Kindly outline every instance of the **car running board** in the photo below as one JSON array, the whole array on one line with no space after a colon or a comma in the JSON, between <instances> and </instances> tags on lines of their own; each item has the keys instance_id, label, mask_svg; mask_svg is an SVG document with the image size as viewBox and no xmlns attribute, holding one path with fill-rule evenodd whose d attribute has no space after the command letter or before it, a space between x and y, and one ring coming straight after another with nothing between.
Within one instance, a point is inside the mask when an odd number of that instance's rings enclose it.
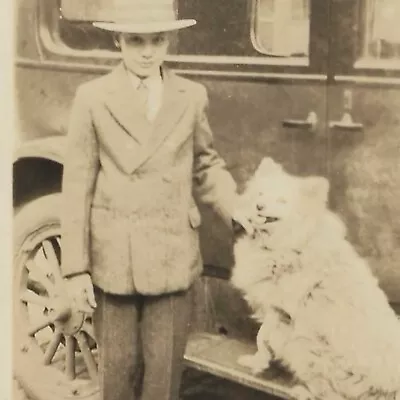
<instances>
[{"instance_id":1,"label":"car running board","mask_svg":"<svg viewBox=\"0 0 400 400\"><path fill-rule=\"evenodd\" d=\"M186 366L238 383L256 390L264 392L282 399L291 400L296 399L293 389L294 384L287 375L285 376L281 371L271 368L259 375L252 374L250 370L238 364L237 359L242 355L256 353L256 345L241 340L229 338L228 336L205 333L195 333L190 336L186 350L185 357L185 362Z\"/></svg>"}]
</instances>

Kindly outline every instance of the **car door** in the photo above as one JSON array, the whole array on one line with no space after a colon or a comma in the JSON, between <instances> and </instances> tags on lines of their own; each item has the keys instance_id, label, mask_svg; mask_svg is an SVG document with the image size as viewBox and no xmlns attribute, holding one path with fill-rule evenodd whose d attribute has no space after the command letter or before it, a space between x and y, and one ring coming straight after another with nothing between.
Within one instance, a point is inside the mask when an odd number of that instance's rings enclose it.
<instances>
[{"instance_id":1,"label":"car door","mask_svg":"<svg viewBox=\"0 0 400 400\"><path fill-rule=\"evenodd\" d=\"M329 128L329 175L332 187L331 196L332 207L339 212L346 221L350 240L369 262L380 283L392 302L400 303L400 221L399 217L400 207L400 64L400 33L398 26L400 7L398 0L370 0L356 1L334 0L332 6L331 32L332 36L330 51L328 100Z\"/></svg>"},{"instance_id":2,"label":"car door","mask_svg":"<svg viewBox=\"0 0 400 400\"><path fill-rule=\"evenodd\" d=\"M170 64L181 73L204 84L207 88L210 102L208 113L215 140L215 145L238 184L240 192L253 174L263 157L271 157L284 166L288 172L298 175L327 175L328 142L327 137L327 76L329 33L329 1L311 0L232 0L228 2L211 0L193 1L179 1L179 13L181 18L196 18L197 25L180 34L176 49L178 54ZM254 331L249 329L248 312L243 306L243 301L226 281L214 280L209 285L209 302L208 309L216 329L233 335L254 338ZM202 209L203 221L201 229L202 254L206 266L216 267L227 276L234 262L231 252L232 244L228 239L229 233L208 209Z\"/></svg>"},{"instance_id":3,"label":"car door","mask_svg":"<svg viewBox=\"0 0 400 400\"><path fill-rule=\"evenodd\" d=\"M289 172L302 175L319 174L326 175L327 144L326 137L326 118L327 46L329 39L329 3L316 0L233 0L228 2L211 0L195 1L179 1L179 13L181 18L195 18L198 24L179 35L177 50L178 56L171 62L180 72L201 82L207 87L210 101L208 113L215 138L215 146L226 161L241 190L252 175L263 157L271 157L283 165ZM230 255L230 244L224 239L223 228L217 224L217 219L208 218L205 211L202 240L205 264L230 267L233 261Z\"/></svg>"}]
</instances>

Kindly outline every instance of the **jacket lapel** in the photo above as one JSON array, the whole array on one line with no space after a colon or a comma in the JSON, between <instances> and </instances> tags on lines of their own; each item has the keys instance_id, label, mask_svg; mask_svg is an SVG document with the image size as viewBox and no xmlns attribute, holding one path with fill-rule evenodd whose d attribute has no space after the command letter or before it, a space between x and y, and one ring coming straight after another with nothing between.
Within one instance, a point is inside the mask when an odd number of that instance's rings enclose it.
<instances>
[{"instance_id":1,"label":"jacket lapel","mask_svg":"<svg viewBox=\"0 0 400 400\"><path fill-rule=\"evenodd\" d=\"M129 169L131 173L146 162L159 148L173 131L179 121L184 114L189 102L185 95L186 91L186 86L183 80L167 69L163 67L163 97L161 107L156 116L154 122L149 122L143 113L124 65L121 62L108 76L105 104L107 108L113 117L141 146L140 153L133 158Z\"/></svg>"},{"instance_id":2,"label":"jacket lapel","mask_svg":"<svg viewBox=\"0 0 400 400\"><path fill-rule=\"evenodd\" d=\"M107 92L105 100L106 106L113 117L137 142L141 144L145 143L150 133L151 126L149 122L141 109L131 81L123 63L120 63L108 76Z\"/></svg>"}]
</instances>

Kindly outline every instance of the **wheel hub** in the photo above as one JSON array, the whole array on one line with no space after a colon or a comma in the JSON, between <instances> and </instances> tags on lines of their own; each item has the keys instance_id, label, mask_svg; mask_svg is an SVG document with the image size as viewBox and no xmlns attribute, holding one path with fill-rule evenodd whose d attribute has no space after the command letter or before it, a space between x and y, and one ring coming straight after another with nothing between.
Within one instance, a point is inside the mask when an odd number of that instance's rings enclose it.
<instances>
[{"instance_id":1,"label":"wheel hub","mask_svg":"<svg viewBox=\"0 0 400 400\"><path fill-rule=\"evenodd\" d=\"M54 325L59 331L65 335L73 335L77 333L81 328L85 319L85 314L72 305L67 305L64 299L59 306L56 302L54 313L55 311Z\"/></svg>"}]
</instances>

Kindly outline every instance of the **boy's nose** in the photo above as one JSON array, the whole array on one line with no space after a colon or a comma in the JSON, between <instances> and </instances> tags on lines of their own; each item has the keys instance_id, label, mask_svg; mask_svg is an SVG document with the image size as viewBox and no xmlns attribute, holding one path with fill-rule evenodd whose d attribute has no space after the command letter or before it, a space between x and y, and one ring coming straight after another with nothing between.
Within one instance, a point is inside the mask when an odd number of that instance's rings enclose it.
<instances>
[{"instance_id":1,"label":"boy's nose","mask_svg":"<svg viewBox=\"0 0 400 400\"><path fill-rule=\"evenodd\" d=\"M142 55L148 57L152 56L152 55L154 51L154 46L151 44L146 44L143 48Z\"/></svg>"}]
</instances>

